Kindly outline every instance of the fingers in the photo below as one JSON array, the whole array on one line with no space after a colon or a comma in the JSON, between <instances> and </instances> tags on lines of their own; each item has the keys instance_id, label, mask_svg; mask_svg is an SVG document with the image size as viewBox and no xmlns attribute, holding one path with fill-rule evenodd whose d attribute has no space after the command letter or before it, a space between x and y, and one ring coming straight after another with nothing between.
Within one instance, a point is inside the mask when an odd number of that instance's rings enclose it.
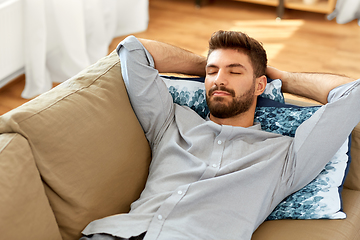
<instances>
[{"instance_id":1,"label":"fingers","mask_svg":"<svg viewBox=\"0 0 360 240\"><path fill-rule=\"evenodd\" d=\"M267 66L266 73L267 76L272 79L282 79L285 72L277 69L273 67L269 66Z\"/></svg>"}]
</instances>

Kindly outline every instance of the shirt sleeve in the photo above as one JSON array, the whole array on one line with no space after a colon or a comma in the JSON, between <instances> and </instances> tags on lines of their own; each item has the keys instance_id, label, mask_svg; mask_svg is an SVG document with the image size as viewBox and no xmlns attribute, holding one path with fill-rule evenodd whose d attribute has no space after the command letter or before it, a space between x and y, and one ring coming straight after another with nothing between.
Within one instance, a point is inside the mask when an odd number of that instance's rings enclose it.
<instances>
[{"instance_id":1,"label":"shirt sleeve","mask_svg":"<svg viewBox=\"0 0 360 240\"><path fill-rule=\"evenodd\" d=\"M289 174L289 179L287 179L287 183L290 187L291 192L297 191L316 177L343 144L351 133L353 129L360 121L360 79L358 80L341 86L334 89L329 93L328 98L329 103L323 106L309 119L299 126L297 130L291 147L288 154L289 158L287 163L286 170Z\"/></svg>"},{"instance_id":2,"label":"shirt sleeve","mask_svg":"<svg viewBox=\"0 0 360 240\"><path fill-rule=\"evenodd\" d=\"M120 59L122 75L129 97L131 104L138 119L144 131L149 142L153 146L164 130L166 125L172 119L174 110L172 98L165 84L160 77L158 72L155 68L153 57L138 40L138 39L133 36L129 36L118 45L117 50Z\"/></svg>"}]
</instances>

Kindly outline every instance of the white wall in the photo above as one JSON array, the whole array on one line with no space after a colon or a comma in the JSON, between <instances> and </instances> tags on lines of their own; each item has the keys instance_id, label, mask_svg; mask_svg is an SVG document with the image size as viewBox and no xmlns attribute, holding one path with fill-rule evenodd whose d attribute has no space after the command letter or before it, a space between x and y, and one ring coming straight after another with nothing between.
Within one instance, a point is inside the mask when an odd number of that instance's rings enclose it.
<instances>
[{"instance_id":1,"label":"white wall","mask_svg":"<svg viewBox=\"0 0 360 240\"><path fill-rule=\"evenodd\" d=\"M19 75L24 73L24 67L23 44L23 23L22 0L0 0L0 87L4 86L8 82Z\"/></svg>"}]
</instances>

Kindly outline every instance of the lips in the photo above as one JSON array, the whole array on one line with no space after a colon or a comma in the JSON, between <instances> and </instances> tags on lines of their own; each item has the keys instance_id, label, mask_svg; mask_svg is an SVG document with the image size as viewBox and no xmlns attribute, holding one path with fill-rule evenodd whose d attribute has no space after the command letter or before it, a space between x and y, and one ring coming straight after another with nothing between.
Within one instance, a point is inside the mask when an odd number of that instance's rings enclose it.
<instances>
[{"instance_id":1,"label":"lips","mask_svg":"<svg viewBox=\"0 0 360 240\"><path fill-rule=\"evenodd\" d=\"M216 96L221 97L230 96L234 97L235 96L235 92L231 89L228 89L223 86L218 87L216 86L215 86L211 88L208 93L209 96Z\"/></svg>"},{"instance_id":2,"label":"lips","mask_svg":"<svg viewBox=\"0 0 360 240\"><path fill-rule=\"evenodd\" d=\"M212 94L210 95L215 96L231 96L231 94L229 92L225 91L220 91L219 90L212 92Z\"/></svg>"}]
</instances>

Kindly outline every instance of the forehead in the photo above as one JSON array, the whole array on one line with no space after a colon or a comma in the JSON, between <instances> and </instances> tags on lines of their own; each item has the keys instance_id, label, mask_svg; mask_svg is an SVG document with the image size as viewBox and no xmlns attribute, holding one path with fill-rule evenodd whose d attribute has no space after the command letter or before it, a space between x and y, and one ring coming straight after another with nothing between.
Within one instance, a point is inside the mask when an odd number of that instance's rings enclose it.
<instances>
[{"instance_id":1,"label":"forehead","mask_svg":"<svg viewBox=\"0 0 360 240\"><path fill-rule=\"evenodd\" d=\"M207 67L219 67L217 68L229 66L240 65L244 66L245 69L249 71L252 70L252 66L250 60L248 56L242 52L238 51L234 49L216 49L208 56L207 65Z\"/></svg>"}]
</instances>

